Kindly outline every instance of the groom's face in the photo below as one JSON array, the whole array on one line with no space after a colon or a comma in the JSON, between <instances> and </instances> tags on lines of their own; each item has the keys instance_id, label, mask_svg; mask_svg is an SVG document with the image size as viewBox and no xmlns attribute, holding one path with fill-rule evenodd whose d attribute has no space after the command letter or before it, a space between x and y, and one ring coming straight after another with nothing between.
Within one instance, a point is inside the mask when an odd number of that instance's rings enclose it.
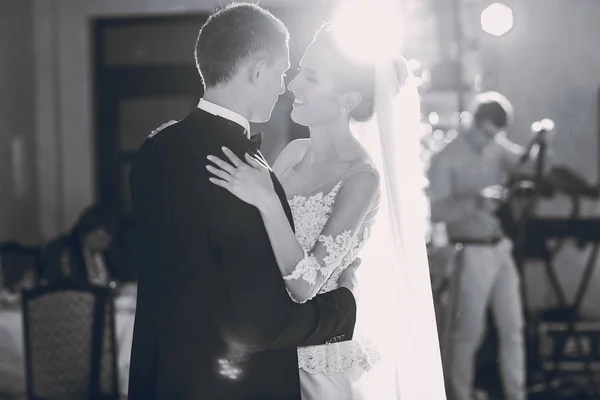
<instances>
[{"instance_id":1,"label":"groom's face","mask_svg":"<svg viewBox=\"0 0 600 400\"><path fill-rule=\"evenodd\" d=\"M253 100L254 108L250 121L256 123L262 123L269 120L273 109L278 99L285 91L285 81L284 83L285 74L290 67L289 56L289 51L286 47L285 53L277 60L271 64L264 63L260 68L260 70L254 82L255 95Z\"/></svg>"}]
</instances>

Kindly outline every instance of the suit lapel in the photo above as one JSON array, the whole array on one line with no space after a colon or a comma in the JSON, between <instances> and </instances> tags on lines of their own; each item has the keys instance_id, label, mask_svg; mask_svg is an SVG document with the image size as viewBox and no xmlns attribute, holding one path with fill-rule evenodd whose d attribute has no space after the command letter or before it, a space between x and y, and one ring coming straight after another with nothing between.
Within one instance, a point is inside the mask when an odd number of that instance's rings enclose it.
<instances>
[{"instance_id":1,"label":"suit lapel","mask_svg":"<svg viewBox=\"0 0 600 400\"><path fill-rule=\"evenodd\" d=\"M274 173L271 171L270 173L274 188L281 201L284 211L287 217L291 227L295 234L295 227L291 210L289 204L287 200L286 194L283 188Z\"/></svg>"},{"instance_id":2,"label":"suit lapel","mask_svg":"<svg viewBox=\"0 0 600 400\"><path fill-rule=\"evenodd\" d=\"M251 153L262 161L265 165L269 166L270 173L274 188L281 202L282 206L294 233L295 233L295 227L291 210L288 203L287 198L285 191L280 183L278 179L271 169L267 161L258 149L251 149Z\"/></svg>"}]
</instances>

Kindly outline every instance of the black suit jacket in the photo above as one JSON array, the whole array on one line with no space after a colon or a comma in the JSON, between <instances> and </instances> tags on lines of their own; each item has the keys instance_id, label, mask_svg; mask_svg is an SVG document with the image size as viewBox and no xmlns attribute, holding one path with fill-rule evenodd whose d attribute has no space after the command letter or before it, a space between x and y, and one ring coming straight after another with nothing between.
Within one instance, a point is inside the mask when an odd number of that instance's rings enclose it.
<instances>
[{"instance_id":1,"label":"black suit jacket","mask_svg":"<svg viewBox=\"0 0 600 400\"><path fill-rule=\"evenodd\" d=\"M289 298L259 212L256 208L243 202L223 189L210 183L206 157L210 154L224 157L220 147L227 146L242 159L244 152L261 155L239 125L196 108L184 119L146 140L139 150L131 170L130 180L138 242L139 262L138 297L130 371L129 398L133 400L165 399L300 399L300 394L296 347L352 338L357 306L351 292L343 287L302 304L296 304ZM240 368L242 372L235 380L220 373L226 361ZM273 175L274 185L292 225L292 218L283 189Z\"/></svg>"}]
</instances>

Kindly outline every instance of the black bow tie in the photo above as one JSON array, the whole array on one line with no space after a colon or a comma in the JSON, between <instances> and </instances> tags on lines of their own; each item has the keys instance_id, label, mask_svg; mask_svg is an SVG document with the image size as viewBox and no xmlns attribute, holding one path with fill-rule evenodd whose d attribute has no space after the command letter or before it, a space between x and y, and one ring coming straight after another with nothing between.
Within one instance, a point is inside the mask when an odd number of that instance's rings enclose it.
<instances>
[{"instance_id":1,"label":"black bow tie","mask_svg":"<svg viewBox=\"0 0 600 400\"><path fill-rule=\"evenodd\" d=\"M263 133L261 132L259 132L255 134L250 136L250 141L252 141L257 148L260 149L262 142Z\"/></svg>"}]
</instances>

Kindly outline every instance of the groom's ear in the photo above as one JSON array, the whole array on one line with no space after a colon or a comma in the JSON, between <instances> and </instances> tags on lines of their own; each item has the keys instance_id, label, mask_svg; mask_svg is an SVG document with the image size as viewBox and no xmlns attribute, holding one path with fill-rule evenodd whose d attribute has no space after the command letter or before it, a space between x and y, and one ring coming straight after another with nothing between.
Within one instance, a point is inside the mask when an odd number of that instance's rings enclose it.
<instances>
[{"instance_id":1,"label":"groom's ear","mask_svg":"<svg viewBox=\"0 0 600 400\"><path fill-rule=\"evenodd\" d=\"M341 107L345 107L344 108L349 111L352 110L358 106L362 100L362 97L360 93L356 92L350 92L348 93L343 95Z\"/></svg>"},{"instance_id":2,"label":"groom's ear","mask_svg":"<svg viewBox=\"0 0 600 400\"><path fill-rule=\"evenodd\" d=\"M249 78L250 82L256 85L258 84L267 67L267 62L265 60L258 59L248 64L248 70Z\"/></svg>"}]
</instances>

